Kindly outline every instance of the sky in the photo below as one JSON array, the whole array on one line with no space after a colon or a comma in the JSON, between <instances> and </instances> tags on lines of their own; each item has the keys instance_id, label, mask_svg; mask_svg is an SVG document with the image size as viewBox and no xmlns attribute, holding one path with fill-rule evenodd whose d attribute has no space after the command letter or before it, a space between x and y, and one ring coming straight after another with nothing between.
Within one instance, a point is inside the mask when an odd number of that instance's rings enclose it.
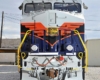
<instances>
[{"instance_id":1,"label":"sky","mask_svg":"<svg viewBox=\"0 0 100 80\"><path fill-rule=\"evenodd\" d=\"M3 38L19 38L20 36L20 26L21 12L18 8L20 4L21 4L23 0L0 0L1 1L0 4L0 21L1 19L1 14L3 10L5 14L4 15L4 21L3 34ZM86 41L88 39L100 39L100 31L97 31L97 30L100 30L100 17L99 13L100 15L100 9L99 11L100 5L99 0L83 0L86 5L88 6L88 10L84 10L85 24L85 37ZM96 31L91 31L91 30L96 30ZM92 29L90 30L89 30L87 29ZM1 27L1 22L0 25Z\"/></svg>"}]
</instances>

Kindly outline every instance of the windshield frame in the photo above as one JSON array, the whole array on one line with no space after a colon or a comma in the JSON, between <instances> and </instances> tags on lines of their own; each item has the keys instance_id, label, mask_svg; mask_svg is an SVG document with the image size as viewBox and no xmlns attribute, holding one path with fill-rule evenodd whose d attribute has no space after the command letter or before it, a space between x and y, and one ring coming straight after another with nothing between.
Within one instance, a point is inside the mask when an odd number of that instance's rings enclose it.
<instances>
[{"instance_id":1,"label":"windshield frame","mask_svg":"<svg viewBox=\"0 0 100 80\"><path fill-rule=\"evenodd\" d=\"M77 13L81 13L82 12L82 7L80 3L75 3L76 4L75 6L78 7L76 6L78 4L78 5L80 8L79 9L81 9L79 11L77 10ZM54 3L54 9L55 9L55 4L74 4L74 3L67 3L67 2L64 3L63 2L56 2ZM59 10L59 9L56 9L56 10ZM69 12L72 12L72 11L69 11ZM63 12L64 10L62 10ZM77 8L78 9L78 8Z\"/></svg>"},{"instance_id":2,"label":"windshield frame","mask_svg":"<svg viewBox=\"0 0 100 80\"><path fill-rule=\"evenodd\" d=\"M31 13L28 11L26 11L27 4L28 5L41 4L41 3L44 4L49 4L50 5L50 9L52 9L52 3L50 2L43 2L45 3L40 2L38 3L26 3L24 7L24 12L27 13ZM35 10L32 11L39 11L37 10L33 9ZM44 8L43 10L48 10ZM35 7L37 6L33 6L33 8ZM41 8L41 10L42 10L42 9Z\"/></svg>"}]
</instances>

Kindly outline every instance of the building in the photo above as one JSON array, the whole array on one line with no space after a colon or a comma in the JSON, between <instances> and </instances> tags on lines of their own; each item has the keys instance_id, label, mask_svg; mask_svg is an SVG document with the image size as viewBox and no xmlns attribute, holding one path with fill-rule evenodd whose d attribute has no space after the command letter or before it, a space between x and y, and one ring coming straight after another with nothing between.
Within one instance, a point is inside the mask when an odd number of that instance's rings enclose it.
<instances>
[{"instance_id":1,"label":"building","mask_svg":"<svg viewBox=\"0 0 100 80\"><path fill-rule=\"evenodd\" d=\"M88 65L91 66L100 66L100 39L90 39L92 40L88 40L87 39L86 44L88 51Z\"/></svg>"}]
</instances>

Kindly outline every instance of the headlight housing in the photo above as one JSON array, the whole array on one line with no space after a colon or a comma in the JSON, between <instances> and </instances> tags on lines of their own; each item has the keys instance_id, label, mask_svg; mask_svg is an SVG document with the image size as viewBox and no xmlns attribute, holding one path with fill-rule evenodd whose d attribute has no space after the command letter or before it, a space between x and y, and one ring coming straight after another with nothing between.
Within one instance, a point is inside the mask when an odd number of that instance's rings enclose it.
<instances>
[{"instance_id":1,"label":"headlight housing","mask_svg":"<svg viewBox=\"0 0 100 80\"><path fill-rule=\"evenodd\" d=\"M69 51L72 51L73 50L73 46L71 45L69 45L65 48Z\"/></svg>"},{"instance_id":2,"label":"headlight housing","mask_svg":"<svg viewBox=\"0 0 100 80\"><path fill-rule=\"evenodd\" d=\"M38 46L36 45L32 45L31 49L34 51L37 51L38 50Z\"/></svg>"}]
</instances>

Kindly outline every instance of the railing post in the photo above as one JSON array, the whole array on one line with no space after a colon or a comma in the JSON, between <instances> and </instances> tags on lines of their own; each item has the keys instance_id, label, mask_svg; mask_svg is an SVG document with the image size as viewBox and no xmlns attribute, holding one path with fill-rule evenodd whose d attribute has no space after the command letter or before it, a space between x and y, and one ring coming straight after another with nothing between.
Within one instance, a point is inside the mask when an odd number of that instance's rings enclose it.
<instances>
[{"instance_id":1,"label":"railing post","mask_svg":"<svg viewBox=\"0 0 100 80\"><path fill-rule=\"evenodd\" d=\"M71 44L73 44L73 31L71 31Z\"/></svg>"},{"instance_id":2,"label":"railing post","mask_svg":"<svg viewBox=\"0 0 100 80\"><path fill-rule=\"evenodd\" d=\"M34 31L30 32L32 33L31 36L32 44L34 44Z\"/></svg>"},{"instance_id":3,"label":"railing post","mask_svg":"<svg viewBox=\"0 0 100 80\"><path fill-rule=\"evenodd\" d=\"M45 40L46 36L46 32L47 31L43 30L44 34L43 39L44 37L43 44L43 52L47 51L46 50Z\"/></svg>"},{"instance_id":4,"label":"railing post","mask_svg":"<svg viewBox=\"0 0 100 80\"><path fill-rule=\"evenodd\" d=\"M61 37L61 30L59 30L59 41L58 45L59 43L59 47L58 51L60 52L61 48L61 39L60 41Z\"/></svg>"}]
</instances>

